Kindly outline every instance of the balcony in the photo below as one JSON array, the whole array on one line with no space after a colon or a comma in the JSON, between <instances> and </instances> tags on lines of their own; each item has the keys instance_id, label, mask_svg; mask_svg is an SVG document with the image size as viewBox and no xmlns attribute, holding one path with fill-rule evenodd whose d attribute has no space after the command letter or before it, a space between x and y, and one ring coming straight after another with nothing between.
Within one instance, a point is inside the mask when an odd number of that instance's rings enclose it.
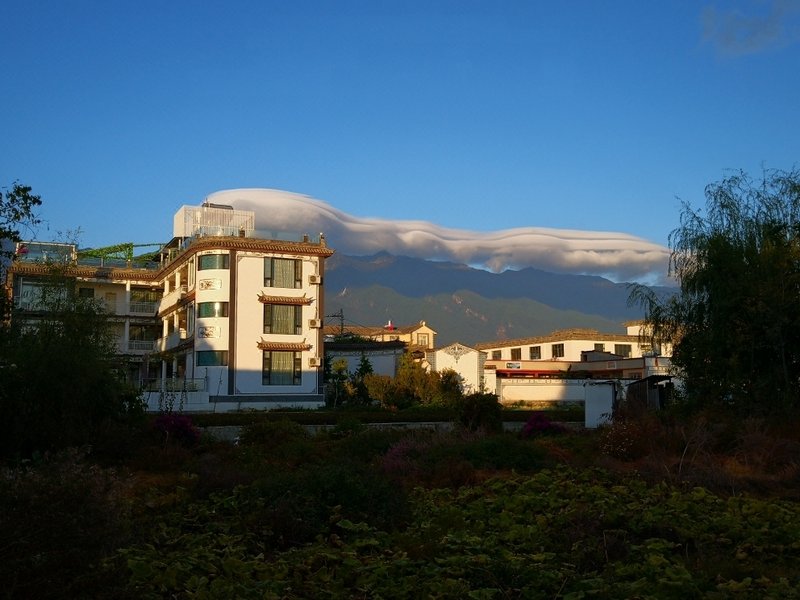
<instances>
[{"instance_id":1,"label":"balcony","mask_svg":"<svg viewBox=\"0 0 800 600\"><path fill-rule=\"evenodd\" d=\"M154 340L129 340L127 348L129 352L142 353L152 352L154 347Z\"/></svg>"},{"instance_id":2,"label":"balcony","mask_svg":"<svg viewBox=\"0 0 800 600\"><path fill-rule=\"evenodd\" d=\"M194 392L205 391L206 387L206 382L204 378L187 379L183 378L168 378L166 379L150 379L142 382L144 391L156 391L179 392L185 391L188 392Z\"/></svg>"},{"instance_id":3,"label":"balcony","mask_svg":"<svg viewBox=\"0 0 800 600\"><path fill-rule=\"evenodd\" d=\"M153 301L140 301L136 302L130 302L129 311L132 314L151 315L151 316L156 314L159 306L159 302Z\"/></svg>"},{"instance_id":4,"label":"balcony","mask_svg":"<svg viewBox=\"0 0 800 600\"><path fill-rule=\"evenodd\" d=\"M159 302L157 306L157 312L161 312L167 308L173 306L178 303L181 299L185 297L188 291L187 285L182 285L163 297Z\"/></svg>"},{"instance_id":5,"label":"balcony","mask_svg":"<svg viewBox=\"0 0 800 600\"><path fill-rule=\"evenodd\" d=\"M159 338L152 343L152 349L156 352L162 352L170 350L178 346L182 342L188 339L189 335L185 329L181 329L174 331L165 337Z\"/></svg>"}]
</instances>

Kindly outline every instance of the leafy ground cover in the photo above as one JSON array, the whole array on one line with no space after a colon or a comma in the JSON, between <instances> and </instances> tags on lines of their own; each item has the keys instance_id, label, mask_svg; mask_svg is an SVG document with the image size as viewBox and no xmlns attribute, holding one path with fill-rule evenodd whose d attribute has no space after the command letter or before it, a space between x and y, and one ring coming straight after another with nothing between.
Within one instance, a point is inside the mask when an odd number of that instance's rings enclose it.
<instances>
[{"instance_id":1,"label":"leafy ground cover","mask_svg":"<svg viewBox=\"0 0 800 600\"><path fill-rule=\"evenodd\" d=\"M639 419L592 432L561 429L539 415L519 434L459 430L446 432L367 429L353 417L314 437L292 419L262 420L247 426L237 446L200 436L185 419L160 419L120 456L75 451L4 467L0 479L0 575L6 597L183 598L786 598L800 597L800 519L797 430L786 422L779 427L756 421L730 424L699 417L691 420Z\"/></svg>"}]
</instances>

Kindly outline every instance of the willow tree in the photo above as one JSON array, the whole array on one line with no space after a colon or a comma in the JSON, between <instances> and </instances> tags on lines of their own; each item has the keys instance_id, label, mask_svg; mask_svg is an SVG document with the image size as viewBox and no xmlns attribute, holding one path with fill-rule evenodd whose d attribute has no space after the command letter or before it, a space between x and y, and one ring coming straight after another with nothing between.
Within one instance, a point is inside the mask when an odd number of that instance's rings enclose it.
<instances>
[{"instance_id":1,"label":"willow tree","mask_svg":"<svg viewBox=\"0 0 800 600\"><path fill-rule=\"evenodd\" d=\"M671 250L670 272L680 283L678 294L665 298L659 297L646 287L635 286L629 300L644 306L649 333L654 342L667 341L673 343L673 364L679 369L684 381L687 400L696 406L727 406L742 414L780 414L800 408L800 172L769 170L756 181L742 171L706 186L704 211L683 202L679 225L668 238Z\"/></svg>"}]
</instances>

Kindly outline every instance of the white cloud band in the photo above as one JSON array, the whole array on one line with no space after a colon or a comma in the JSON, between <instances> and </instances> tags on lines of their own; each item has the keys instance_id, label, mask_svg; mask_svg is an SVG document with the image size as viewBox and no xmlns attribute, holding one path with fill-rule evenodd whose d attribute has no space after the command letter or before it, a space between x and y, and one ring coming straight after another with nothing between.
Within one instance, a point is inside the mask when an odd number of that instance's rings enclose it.
<instances>
[{"instance_id":1,"label":"white cloud band","mask_svg":"<svg viewBox=\"0 0 800 600\"><path fill-rule=\"evenodd\" d=\"M487 268L495 272L530 267L559 272L602 275L618 281L642 280L650 282L665 280L669 249L635 236L620 233L525 227L489 232L445 228L423 221L397 221L375 218L361 218L346 214L321 201L303 195L272 189L236 189L217 192L207 197L208 201L256 212L256 229L288 231L313 234L324 232L329 245L339 252L352 255L366 255L385 250L391 254L438 260L447 260Z\"/></svg>"}]
</instances>

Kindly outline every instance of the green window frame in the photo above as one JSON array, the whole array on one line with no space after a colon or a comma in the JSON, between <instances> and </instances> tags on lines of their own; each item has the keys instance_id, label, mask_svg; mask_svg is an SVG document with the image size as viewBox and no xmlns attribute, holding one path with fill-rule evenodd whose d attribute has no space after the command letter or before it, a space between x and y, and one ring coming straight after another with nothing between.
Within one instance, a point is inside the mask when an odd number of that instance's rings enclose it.
<instances>
[{"instance_id":1,"label":"green window frame","mask_svg":"<svg viewBox=\"0 0 800 600\"><path fill-rule=\"evenodd\" d=\"M541 359L541 346L530 346L529 349L529 359L532 360L537 360Z\"/></svg>"},{"instance_id":2,"label":"green window frame","mask_svg":"<svg viewBox=\"0 0 800 600\"><path fill-rule=\"evenodd\" d=\"M565 355L565 348L563 342L558 344L552 344L551 349L552 354L552 358L563 358Z\"/></svg>"},{"instance_id":3,"label":"green window frame","mask_svg":"<svg viewBox=\"0 0 800 600\"><path fill-rule=\"evenodd\" d=\"M263 351L262 384L266 386L281 385L300 385L302 376L301 353L288 351Z\"/></svg>"},{"instance_id":4,"label":"green window frame","mask_svg":"<svg viewBox=\"0 0 800 600\"><path fill-rule=\"evenodd\" d=\"M197 304L197 318L221 318L228 317L228 312L229 302L201 302Z\"/></svg>"},{"instance_id":5,"label":"green window frame","mask_svg":"<svg viewBox=\"0 0 800 600\"><path fill-rule=\"evenodd\" d=\"M268 334L276 334L297 335L302 334L302 307L298 305L272 304L264 304L264 320L263 333Z\"/></svg>"},{"instance_id":6,"label":"green window frame","mask_svg":"<svg viewBox=\"0 0 800 600\"><path fill-rule=\"evenodd\" d=\"M264 287L294 288L302 288L302 261L298 259L292 259L269 257L264 258Z\"/></svg>"},{"instance_id":7,"label":"green window frame","mask_svg":"<svg viewBox=\"0 0 800 600\"><path fill-rule=\"evenodd\" d=\"M200 255L198 258L197 267L198 271L215 269L220 270L225 270L229 269L230 259L229 253L222 253L218 254L210 254Z\"/></svg>"}]
</instances>

